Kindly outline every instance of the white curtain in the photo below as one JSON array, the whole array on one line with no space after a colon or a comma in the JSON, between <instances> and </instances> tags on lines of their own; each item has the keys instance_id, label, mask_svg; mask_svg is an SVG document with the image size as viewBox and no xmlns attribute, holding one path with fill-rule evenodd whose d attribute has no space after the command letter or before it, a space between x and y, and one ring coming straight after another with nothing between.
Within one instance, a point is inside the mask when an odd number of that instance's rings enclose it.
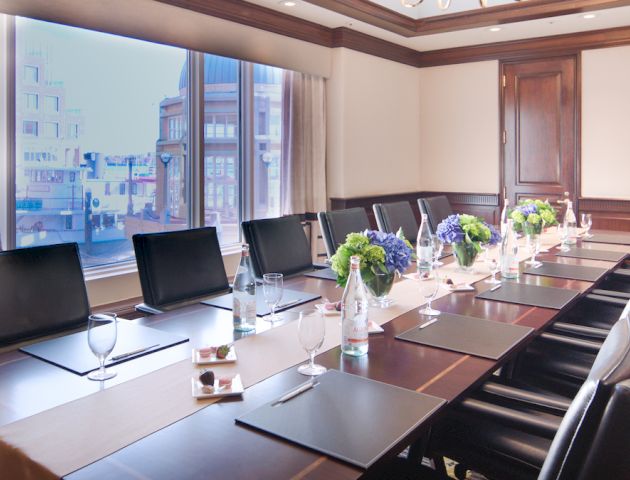
<instances>
[{"instance_id":1,"label":"white curtain","mask_svg":"<svg viewBox=\"0 0 630 480\"><path fill-rule=\"evenodd\" d=\"M326 107L325 82L323 78L292 71L284 71L283 84L283 125L281 183L281 206L283 215L296 213L301 214L315 213L326 209L327 202L326 181Z\"/></svg>"}]
</instances>

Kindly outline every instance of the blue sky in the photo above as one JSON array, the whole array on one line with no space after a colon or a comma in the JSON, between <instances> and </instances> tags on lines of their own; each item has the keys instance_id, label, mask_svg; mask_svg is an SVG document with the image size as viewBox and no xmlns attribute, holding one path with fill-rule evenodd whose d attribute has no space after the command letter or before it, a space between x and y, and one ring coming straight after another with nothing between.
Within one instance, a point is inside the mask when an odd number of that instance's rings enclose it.
<instances>
[{"instance_id":1,"label":"blue sky","mask_svg":"<svg viewBox=\"0 0 630 480\"><path fill-rule=\"evenodd\" d=\"M17 18L17 51L19 56L25 47L46 52L49 58L47 80L63 82L66 93L66 109L80 109L85 119L85 133L80 143L83 152L96 151L108 154L125 154L155 151L155 143L158 137L159 103L164 98L178 95L180 72L186 58L186 51L179 48L155 44L117 36L23 18Z\"/></svg>"}]
</instances>

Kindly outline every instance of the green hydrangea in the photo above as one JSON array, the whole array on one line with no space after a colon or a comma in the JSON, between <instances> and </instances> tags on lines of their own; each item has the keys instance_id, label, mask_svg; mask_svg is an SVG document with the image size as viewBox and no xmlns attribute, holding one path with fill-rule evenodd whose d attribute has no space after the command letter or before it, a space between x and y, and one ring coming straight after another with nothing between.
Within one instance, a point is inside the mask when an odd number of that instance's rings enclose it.
<instances>
[{"instance_id":1,"label":"green hydrangea","mask_svg":"<svg viewBox=\"0 0 630 480\"><path fill-rule=\"evenodd\" d=\"M535 214L537 213L531 213L533 214L529 214L527 218L527 222L537 225L540 224L541 220L541 215Z\"/></svg>"},{"instance_id":2,"label":"green hydrangea","mask_svg":"<svg viewBox=\"0 0 630 480\"><path fill-rule=\"evenodd\" d=\"M338 285L345 286L349 275L350 263L350 257L355 255L361 257L361 262L360 267L364 277L371 271L369 268L375 265L382 265L385 261L385 252L383 248L379 246L370 244L368 237L362 233L350 233L346 238L346 242L339 247L331 259L331 267L337 274Z\"/></svg>"}]
</instances>

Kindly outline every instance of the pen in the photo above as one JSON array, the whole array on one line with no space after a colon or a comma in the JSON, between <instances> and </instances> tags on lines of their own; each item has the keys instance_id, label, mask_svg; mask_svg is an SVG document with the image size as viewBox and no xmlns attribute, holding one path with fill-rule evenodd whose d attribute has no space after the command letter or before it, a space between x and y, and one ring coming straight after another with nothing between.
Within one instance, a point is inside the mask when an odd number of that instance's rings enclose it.
<instances>
[{"instance_id":1,"label":"pen","mask_svg":"<svg viewBox=\"0 0 630 480\"><path fill-rule=\"evenodd\" d=\"M300 302L301 302L302 299L296 299L296 300L282 304L276 306L276 309L285 308L296 304Z\"/></svg>"},{"instance_id":2,"label":"pen","mask_svg":"<svg viewBox=\"0 0 630 480\"><path fill-rule=\"evenodd\" d=\"M311 389L319 383L314 380L313 380L301 385L295 389L289 392L278 399L271 404L273 406L284 403L301 394Z\"/></svg>"},{"instance_id":3,"label":"pen","mask_svg":"<svg viewBox=\"0 0 630 480\"><path fill-rule=\"evenodd\" d=\"M150 346L141 348L128 352L111 357L112 362L113 361L117 361L137 354L141 353L159 346L161 344L155 344Z\"/></svg>"},{"instance_id":4,"label":"pen","mask_svg":"<svg viewBox=\"0 0 630 480\"><path fill-rule=\"evenodd\" d=\"M502 284L499 284L495 286L490 289L491 292L493 292L499 289L500 287L501 289Z\"/></svg>"},{"instance_id":5,"label":"pen","mask_svg":"<svg viewBox=\"0 0 630 480\"><path fill-rule=\"evenodd\" d=\"M419 329L423 329L429 326L438 321L438 318L433 318L435 319L430 320L427 322L419 326Z\"/></svg>"}]
</instances>

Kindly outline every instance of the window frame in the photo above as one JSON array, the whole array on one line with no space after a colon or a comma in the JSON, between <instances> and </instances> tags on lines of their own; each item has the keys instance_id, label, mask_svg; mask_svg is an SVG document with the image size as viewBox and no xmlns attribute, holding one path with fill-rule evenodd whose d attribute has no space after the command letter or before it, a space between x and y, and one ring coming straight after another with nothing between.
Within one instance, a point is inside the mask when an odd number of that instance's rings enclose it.
<instances>
[{"instance_id":1,"label":"window frame","mask_svg":"<svg viewBox=\"0 0 630 480\"><path fill-rule=\"evenodd\" d=\"M188 189L189 228L198 228L205 225L206 198L204 192L206 177L205 158L206 125L204 115L204 55L212 52L202 52L186 49L187 54L188 82L187 109L179 118L181 128L187 131L189 148L187 152L189 169ZM5 15L5 28L0 27L0 38L3 38L5 63L3 71L6 83L6 108L2 109L7 119L5 132L0 132L7 138L4 159L0 157L0 173L6 174L0 186L0 192L5 199L6 208L0 215L0 236L4 249L16 248L16 153L17 104L16 73L16 16ZM223 119L224 139L237 139L240 148L237 155L232 157L240 196L239 209L240 222L251 219L254 212L255 198L254 194L255 132L254 64L237 58L239 71L238 98L239 106L234 123L227 116ZM94 278L125 274L136 271L136 259L97 266L83 267L87 277ZM237 242L221 246L223 255L231 255L241 250L242 234L239 227L239 237ZM216 139L217 117L212 115L212 130ZM38 110L44 109L42 98L37 98ZM227 174L226 158L224 158L223 174ZM41 80L41 69L37 66L38 73L38 84ZM61 126L58 124L58 138L62 137ZM168 125L166 139L170 139ZM77 123L77 134L81 129Z\"/></svg>"}]
</instances>

